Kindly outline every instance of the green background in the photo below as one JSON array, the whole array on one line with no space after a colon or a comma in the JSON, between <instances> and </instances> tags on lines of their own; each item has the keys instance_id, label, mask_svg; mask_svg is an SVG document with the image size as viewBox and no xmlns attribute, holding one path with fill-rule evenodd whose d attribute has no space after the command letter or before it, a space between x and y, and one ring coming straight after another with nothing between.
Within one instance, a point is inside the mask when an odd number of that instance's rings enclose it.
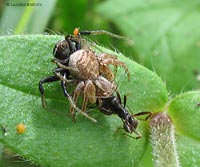
<instances>
[{"instance_id":1,"label":"green background","mask_svg":"<svg viewBox=\"0 0 200 167\"><path fill-rule=\"evenodd\" d=\"M136 62L153 71L157 82L153 86L141 85L139 81L144 78L143 72L147 78L154 74L144 72L148 69L142 68L141 73L136 68L132 69L138 76L138 79L134 74L134 82L136 82L133 98L133 106L135 112L142 110L157 110L163 107L167 100L166 96L173 100L169 108L169 113L176 127L178 135L177 140L177 147L179 151L182 166L199 166L199 135L199 109L197 104L200 102L200 96L198 91L200 87L200 4L199 0L195 0L191 1L187 0L148 0L129 0L125 1L121 0L107 0L103 1L97 0L71 0L67 1L61 0L58 1L54 0L0 0L0 25L1 45L1 55L0 59L1 73L1 85L2 95L6 96L7 92L20 91L21 100L21 104L26 99L26 95L31 96L38 106L40 105L39 94L34 86L42 76L49 75L53 66L47 62L52 58L51 49L56 41L63 36L55 36L50 39L44 39L36 35L63 35L67 33L72 33L75 27L79 27L83 30L93 30L104 29L114 33L132 38L132 41L114 39L104 35L91 37L93 41L113 50L117 50ZM2 145L0 145L1 154L0 154L2 166L27 166L27 162L19 163L19 159L14 156ZM150 154L151 148L145 143L146 154L142 154L144 161L140 155L141 166L148 164L151 158ZM1 118L4 111L10 107L9 111L13 111L13 106L8 106L5 99L1 97ZM56 95L60 95L59 86L49 86L53 89L46 95L55 100L52 92L57 91ZM148 102L156 89L163 90L159 98ZM28 41L26 37L18 38L8 38L9 35L34 35L28 36L31 40L23 45L23 41ZM123 160L129 162L131 154L126 155L122 149L123 155L119 161ZM20 3L34 3L40 6L15 6ZM13 80L19 77L22 72L24 76L18 83ZM56 126L56 120L51 120L48 124L51 130L51 123ZM22 86L21 84L27 77L30 82ZM7 99L7 102L12 101L14 97L20 99L17 95ZM35 56L30 62L26 55ZM148 91L153 90L150 94L144 93L145 87ZM86 127L90 126L87 120L83 120ZM156 74L162 79L163 84L156 78ZM122 88L122 93L129 93L127 89ZM115 118L106 118L102 117L102 119L110 119L115 122ZM40 66L43 70L36 68L33 64ZM48 113L46 117L50 119L52 113ZM32 125L33 122L27 120L27 124ZM40 121L44 115L38 115ZM30 105L26 110L33 110ZM62 135L62 130L61 128L58 135ZM57 126L62 126L62 120ZM12 55L11 59L5 55ZM163 82L167 87L167 94ZM156 84L163 85L156 88ZM32 71L27 73L31 66ZM141 91L143 95L137 96ZM143 107L144 99L141 97L145 97L145 103ZM30 49L23 52L24 48ZM66 108L62 104L60 108ZM192 157L189 160L184 157ZM34 166L30 162L28 166ZM1 126L5 123L6 122L1 122ZM31 50L33 46L36 50ZM6 80L11 76L11 80ZM30 84L33 89L29 89ZM163 99L161 104L159 99ZM40 70L41 74L36 72ZM130 63L131 66L136 64ZM148 83L151 79L147 79ZM57 129L53 129L53 133ZM187 145L184 143L191 143Z\"/></svg>"}]
</instances>

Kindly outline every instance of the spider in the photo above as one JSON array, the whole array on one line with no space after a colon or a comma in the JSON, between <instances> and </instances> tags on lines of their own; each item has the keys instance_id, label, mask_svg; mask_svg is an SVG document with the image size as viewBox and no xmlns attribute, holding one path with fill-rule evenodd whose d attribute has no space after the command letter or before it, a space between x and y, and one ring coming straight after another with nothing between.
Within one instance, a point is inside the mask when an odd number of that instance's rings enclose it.
<instances>
[{"instance_id":1,"label":"spider","mask_svg":"<svg viewBox=\"0 0 200 167\"><path fill-rule=\"evenodd\" d=\"M115 56L107 54L102 54L98 57L90 50L82 50L82 40L81 35L89 35L106 34L111 35L115 37L120 38L120 36L111 33L103 30L91 31L85 31L79 32L79 29L76 28L73 35L66 35L64 40L61 40L57 42L53 50L54 57L56 57L51 61L57 64L57 68L53 70L54 75L45 78L40 80L39 84L39 88L41 95L43 107L46 108L46 104L43 85L45 83L57 81L61 80L61 86L63 90L65 96L68 98L71 105L70 109L72 114L74 109L90 119L96 123L96 120L88 116L85 111L87 106L88 100L91 104L97 101L95 96L108 97L116 90L116 86L114 82L114 75L112 71L108 65L113 63L114 67L118 65L123 67L127 73L129 77L128 69L124 63L118 60ZM78 83L74 93L73 99L69 94L67 90L67 83ZM82 111L76 106L76 102L83 89L83 100Z\"/></svg>"},{"instance_id":2,"label":"spider","mask_svg":"<svg viewBox=\"0 0 200 167\"><path fill-rule=\"evenodd\" d=\"M129 114L128 110L126 108L126 96L124 96L124 106L122 106L121 98L119 93L117 92L116 91L117 96L115 96L113 95L107 98L102 98L101 101L99 100L100 103L98 104L101 112L107 115L117 114L121 119L124 125L124 129L126 132L131 134L134 133L138 136L134 137L127 134L126 135L133 138L138 139L142 137L142 136L136 129L138 125L138 121L135 117L143 115L147 115L147 116L144 120L146 121L152 114L151 112L145 111L134 114Z\"/></svg>"},{"instance_id":3,"label":"spider","mask_svg":"<svg viewBox=\"0 0 200 167\"><path fill-rule=\"evenodd\" d=\"M98 56L93 52L90 50L79 50L70 55L68 66L63 65L59 60L55 59L53 60L57 65L59 67L68 70L73 79L72 80L68 80L62 76L59 72L54 74L59 78L67 83L72 82L77 83L77 85L74 91L73 100L76 105L78 97L83 93L83 97L82 110L85 113L88 102L91 103L96 103L97 100L101 98L106 98L110 97L117 88L117 87L113 80L114 80L114 75L112 71L109 67L108 65L111 64L115 66L122 66L128 74L128 69L124 63L120 61L114 56L109 54L103 53ZM71 113L74 113L74 108L73 105L70 109Z\"/></svg>"}]
</instances>

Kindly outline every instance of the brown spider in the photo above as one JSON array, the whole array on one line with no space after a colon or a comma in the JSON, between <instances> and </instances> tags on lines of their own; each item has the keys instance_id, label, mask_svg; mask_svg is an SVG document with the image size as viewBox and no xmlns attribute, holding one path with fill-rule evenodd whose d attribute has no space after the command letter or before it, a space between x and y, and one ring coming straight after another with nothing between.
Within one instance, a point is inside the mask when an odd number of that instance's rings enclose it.
<instances>
[{"instance_id":1,"label":"brown spider","mask_svg":"<svg viewBox=\"0 0 200 167\"><path fill-rule=\"evenodd\" d=\"M92 104L97 102L98 98L106 98L110 97L117 88L116 84L114 82L114 76L115 76L113 72L109 66L110 64L116 67L118 66L122 66L125 70L127 74L129 80L129 74L127 66L124 63L117 59L117 57L113 55L105 53L103 53L98 56L92 51L88 49L89 50L79 50L70 55L69 59L68 66L63 65L59 60L53 58L53 62L57 64L57 66L63 69L69 70L71 77L72 75L72 80L67 79L62 76L59 72L55 73L55 75L65 82L72 82L77 83L77 85L74 91L73 100L76 105L78 97L82 94L83 95L82 110L85 113L88 102ZM74 108L72 105L70 108L71 113L74 113Z\"/></svg>"}]
</instances>

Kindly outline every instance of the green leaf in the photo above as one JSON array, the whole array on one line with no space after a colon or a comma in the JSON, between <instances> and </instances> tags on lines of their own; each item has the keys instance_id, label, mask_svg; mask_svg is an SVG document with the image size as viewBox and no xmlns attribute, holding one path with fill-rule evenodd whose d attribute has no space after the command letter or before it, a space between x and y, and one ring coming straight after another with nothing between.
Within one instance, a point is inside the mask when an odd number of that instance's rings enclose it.
<instances>
[{"instance_id":1,"label":"green leaf","mask_svg":"<svg viewBox=\"0 0 200 167\"><path fill-rule=\"evenodd\" d=\"M152 155L152 147L150 143L149 143L147 147L146 148L144 155L140 162L139 166L142 167L144 167L148 166L149 167L153 167L153 163L152 158L153 160Z\"/></svg>"},{"instance_id":2,"label":"green leaf","mask_svg":"<svg viewBox=\"0 0 200 167\"><path fill-rule=\"evenodd\" d=\"M200 1L196 0L192 1L187 0L181 1L176 0L176 1L167 0L163 1L158 0L148 1L143 1L137 0L133 2L131 0L127 0L125 4L123 0L109 0L101 4L97 9L98 13L115 23L120 30L127 36L134 38L134 45L133 49L135 54L130 56L134 59L137 59L141 63L158 73L166 82L169 91L173 93L178 93L189 90L200 89L200 82L199 78L200 74L199 58L200 44L200 28L200 22L195 20L200 20L200 14L199 9ZM116 7L112 6L116 3Z\"/></svg>"},{"instance_id":3,"label":"green leaf","mask_svg":"<svg viewBox=\"0 0 200 167\"><path fill-rule=\"evenodd\" d=\"M40 1L36 0L12 0L14 1L5 2L4 6L5 5L1 20L0 21L0 33L6 35L10 33L12 34L31 33L40 33L44 31L50 18L54 8L56 1L57 0L51 0L51 3L47 0Z\"/></svg>"},{"instance_id":4,"label":"green leaf","mask_svg":"<svg viewBox=\"0 0 200 167\"><path fill-rule=\"evenodd\" d=\"M200 118L200 91L194 91L192 92L188 92L180 95L174 98L171 103L170 103L168 112L170 115L172 120L175 125L177 132L177 149L180 159L181 164L185 166L195 166L199 166L200 165L199 156L200 144L199 146L200 136L199 134L200 130L199 126Z\"/></svg>"},{"instance_id":5,"label":"green leaf","mask_svg":"<svg viewBox=\"0 0 200 167\"><path fill-rule=\"evenodd\" d=\"M2 159L3 149L3 145L4 144L0 143L0 161Z\"/></svg>"},{"instance_id":6,"label":"green leaf","mask_svg":"<svg viewBox=\"0 0 200 167\"><path fill-rule=\"evenodd\" d=\"M191 137L188 137L184 135L181 134L177 136L177 141L176 139L177 146L177 150L179 155L180 163L181 163L183 167L189 167L191 166L196 167L200 166L200 157L199 153L200 147L199 140L192 139Z\"/></svg>"},{"instance_id":7,"label":"green leaf","mask_svg":"<svg viewBox=\"0 0 200 167\"><path fill-rule=\"evenodd\" d=\"M0 121L0 125L5 125L7 130L6 136L0 131L0 141L19 155L39 165L57 167L62 166L97 166L137 166L145 151L148 141L147 134L146 122L140 121L138 131L142 133L143 138L138 140L133 139L124 135L123 130L117 129L123 125L121 121L117 116L108 116L104 115L97 110L91 111L90 116L98 120L96 124L81 115L77 115L77 123L72 122L69 112L69 102L64 96L59 83L52 83L45 86L47 100L48 110L42 109L40 94L38 88L38 83L41 78L51 75L55 65L49 61L52 59L52 51L57 40L65 38L61 36L26 35L20 35L16 36L7 36L0 37L0 47L1 51L0 56L0 90L1 94L0 99L1 105L0 109L1 113ZM119 89L121 95L129 93L127 104L132 111L137 112L143 110L157 111L163 108L167 100L167 92L165 86L159 77L147 69L132 61L120 54L112 52L117 55L122 61L126 62L130 72L131 81L128 83L124 70L120 68L117 73L118 77L117 82ZM20 123L24 123L26 130L23 134L16 133L16 126ZM100 48L107 52L111 52L106 49Z\"/></svg>"},{"instance_id":8,"label":"green leaf","mask_svg":"<svg viewBox=\"0 0 200 167\"><path fill-rule=\"evenodd\" d=\"M193 91L195 92L190 92L182 94L173 99L169 107L169 113L173 120L176 126L177 130L189 137L193 138L200 141L200 128L199 124L200 120L200 91Z\"/></svg>"}]
</instances>

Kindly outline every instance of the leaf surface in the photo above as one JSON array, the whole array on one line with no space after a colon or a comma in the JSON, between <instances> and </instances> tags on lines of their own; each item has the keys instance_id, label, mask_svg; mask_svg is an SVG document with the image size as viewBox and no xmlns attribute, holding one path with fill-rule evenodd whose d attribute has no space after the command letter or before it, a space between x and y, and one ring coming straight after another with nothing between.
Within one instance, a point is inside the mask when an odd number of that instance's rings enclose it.
<instances>
[{"instance_id":1,"label":"leaf surface","mask_svg":"<svg viewBox=\"0 0 200 167\"><path fill-rule=\"evenodd\" d=\"M116 24L119 29L127 36L134 38L134 47L130 46L129 50L133 50L130 56L134 59L136 59L142 64L158 73L166 83L169 91L174 94L189 90L200 89L200 68L199 64L200 40L200 22L195 20L200 20L200 14L199 9L200 3L198 0L190 1L186 0L182 1L174 1L168 0L162 1L158 0L148 1L143 1L137 0L133 2L131 0L127 0L125 4L123 0L109 0L101 4L97 9L99 13ZM116 7L112 7L112 4L117 4Z\"/></svg>"},{"instance_id":2,"label":"leaf surface","mask_svg":"<svg viewBox=\"0 0 200 167\"><path fill-rule=\"evenodd\" d=\"M138 164L144 153L148 142L147 133L146 122L140 121L138 131L142 133L143 138L138 141L124 135L123 130L118 128L123 126L121 121L116 115L108 116L104 115L97 110L91 111L90 116L98 120L96 124L81 115L77 115L77 123L72 122L69 112L69 102L64 96L60 86L59 82L51 83L45 85L45 92L47 100L48 110L42 109L40 94L38 88L38 83L41 78L51 75L55 65L49 61L53 58L52 53L55 43L59 40L65 38L62 36L28 35L18 35L14 36L4 36L0 37L0 66L1 70L0 77L0 90L1 94L0 99L1 105L0 109L1 113L0 121L0 125L6 127L7 131L6 137L1 130L0 137L0 141L19 155L38 164L45 166L61 167L66 166L95 166L124 166L133 166ZM120 85L119 89L121 95L129 93L127 104L131 110L130 112L138 112L144 110L157 111L161 109L167 101L167 91L165 86L159 77L150 71L120 54L115 53L120 59L126 63L129 69L131 77L130 83L125 76L123 79L118 78L116 82ZM16 125L23 122L27 130L22 134L16 133ZM116 74L119 76L126 75L121 67ZM101 48L107 52L112 52L105 49Z\"/></svg>"}]
</instances>

